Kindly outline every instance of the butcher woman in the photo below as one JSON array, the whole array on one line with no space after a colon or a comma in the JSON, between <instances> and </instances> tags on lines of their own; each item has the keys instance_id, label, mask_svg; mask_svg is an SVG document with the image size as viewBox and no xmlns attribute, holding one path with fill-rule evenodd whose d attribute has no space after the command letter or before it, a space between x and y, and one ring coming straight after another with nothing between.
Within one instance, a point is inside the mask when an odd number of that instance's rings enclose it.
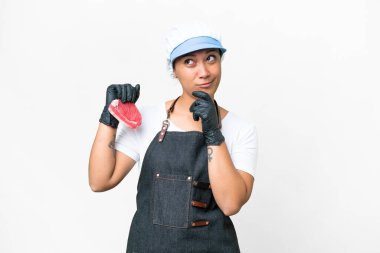
<instances>
[{"instance_id":1,"label":"butcher woman","mask_svg":"<svg viewBox=\"0 0 380 253\"><path fill-rule=\"evenodd\" d=\"M121 123L109 113L108 106L114 99L135 103L140 96L140 86L128 84L110 85L107 89L105 106L100 118L99 126L91 151L89 163L89 183L92 190L96 192L106 191L118 185L138 161L139 176L137 197L137 208L131 224L127 246L127 253L155 252L153 253L184 252L231 253L240 252L237 236L230 216L235 215L250 198L253 186L257 155L257 138L255 126L244 120L236 114L218 105L215 99L215 94L221 80L221 62L226 49L222 46L220 37L205 25L193 24L174 27L166 39L168 51L167 58L169 73L181 83L182 91L177 98L157 105L143 106L139 107L143 123L135 130Z\"/></svg>"}]
</instances>

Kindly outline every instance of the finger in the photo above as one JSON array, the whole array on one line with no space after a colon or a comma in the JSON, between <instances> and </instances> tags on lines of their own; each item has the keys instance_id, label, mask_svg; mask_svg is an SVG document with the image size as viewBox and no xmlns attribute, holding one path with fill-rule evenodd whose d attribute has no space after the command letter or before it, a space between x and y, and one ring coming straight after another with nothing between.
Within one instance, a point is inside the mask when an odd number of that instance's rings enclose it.
<instances>
[{"instance_id":1,"label":"finger","mask_svg":"<svg viewBox=\"0 0 380 253\"><path fill-rule=\"evenodd\" d=\"M132 97L133 89L132 91L133 87L130 85L132 84L127 84L125 85L127 90L126 96L127 94L127 102L131 102L132 101Z\"/></svg>"},{"instance_id":2,"label":"finger","mask_svg":"<svg viewBox=\"0 0 380 253\"><path fill-rule=\"evenodd\" d=\"M117 85L113 84L109 85L108 88L109 90L113 90L116 89Z\"/></svg>"},{"instance_id":3,"label":"finger","mask_svg":"<svg viewBox=\"0 0 380 253\"><path fill-rule=\"evenodd\" d=\"M201 99L208 101L212 101L212 100L208 93L201 91L195 91L191 93L193 94L192 95Z\"/></svg>"},{"instance_id":4,"label":"finger","mask_svg":"<svg viewBox=\"0 0 380 253\"><path fill-rule=\"evenodd\" d=\"M135 95L135 99L134 101L135 103L138 99L140 95L140 85L138 84L136 84L135 89L136 92L135 93L136 97Z\"/></svg>"},{"instance_id":5,"label":"finger","mask_svg":"<svg viewBox=\"0 0 380 253\"><path fill-rule=\"evenodd\" d=\"M199 108L203 108L205 109L209 107L210 106L210 102L208 101L203 100L199 99L198 100L197 105Z\"/></svg>"},{"instance_id":6,"label":"finger","mask_svg":"<svg viewBox=\"0 0 380 253\"><path fill-rule=\"evenodd\" d=\"M189 109L191 113L192 112L193 113L193 117L194 121L198 121L199 120L199 116L198 112L199 114L198 110L199 112L197 105L198 107L198 104L199 100L195 100L191 105Z\"/></svg>"},{"instance_id":7,"label":"finger","mask_svg":"<svg viewBox=\"0 0 380 253\"><path fill-rule=\"evenodd\" d=\"M136 91L135 87L131 87L131 98L130 102L135 103L136 99Z\"/></svg>"},{"instance_id":8,"label":"finger","mask_svg":"<svg viewBox=\"0 0 380 253\"><path fill-rule=\"evenodd\" d=\"M126 92L127 94L126 87L124 85L120 85L118 90L119 90L118 98L120 98L123 104L124 103L126 102Z\"/></svg>"},{"instance_id":9,"label":"finger","mask_svg":"<svg viewBox=\"0 0 380 253\"><path fill-rule=\"evenodd\" d=\"M194 111L196 112L193 112L193 117L194 121L198 121L199 119L199 115L198 111Z\"/></svg>"},{"instance_id":10,"label":"finger","mask_svg":"<svg viewBox=\"0 0 380 253\"><path fill-rule=\"evenodd\" d=\"M113 84L112 84L108 86L107 91L108 93L113 95L117 97L118 95L118 93L117 86Z\"/></svg>"},{"instance_id":11,"label":"finger","mask_svg":"<svg viewBox=\"0 0 380 253\"><path fill-rule=\"evenodd\" d=\"M196 105L197 107L197 101L199 100L195 100L191 105L189 109L191 111L189 112L194 112L195 110Z\"/></svg>"}]
</instances>

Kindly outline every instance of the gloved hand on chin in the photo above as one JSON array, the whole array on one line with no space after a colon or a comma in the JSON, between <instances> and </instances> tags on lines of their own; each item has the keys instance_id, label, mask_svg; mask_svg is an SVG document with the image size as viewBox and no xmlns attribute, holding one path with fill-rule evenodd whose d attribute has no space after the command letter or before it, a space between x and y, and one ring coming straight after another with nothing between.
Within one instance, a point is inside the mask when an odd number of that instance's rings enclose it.
<instances>
[{"instance_id":1,"label":"gloved hand on chin","mask_svg":"<svg viewBox=\"0 0 380 253\"><path fill-rule=\"evenodd\" d=\"M106 103L104 107L103 111L99 120L99 122L112 127L116 129L119 123L117 119L111 115L109 111L108 112L108 108L112 101L116 99L120 99L123 103L130 102L135 103L139 97L140 93L140 85L138 84L134 87L130 84L126 83L128 84L114 84L110 85L107 87L106 98Z\"/></svg>"},{"instance_id":2,"label":"gloved hand on chin","mask_svg":"<svg viewBox=\"0 0 380 253\"><path fill-rule=\"evenodd\" d=\"M198 121L200 117L202 120L202 129L205 139L206 145L219 145L224 142L225 139L221 132L219 124L219 115L217 112L218 109L215 104L213 100L206 92L200 91L195 91L191 94L197 98L190 107L190 112L193 112L193 120Z\"/></svg>"}]
</instances>

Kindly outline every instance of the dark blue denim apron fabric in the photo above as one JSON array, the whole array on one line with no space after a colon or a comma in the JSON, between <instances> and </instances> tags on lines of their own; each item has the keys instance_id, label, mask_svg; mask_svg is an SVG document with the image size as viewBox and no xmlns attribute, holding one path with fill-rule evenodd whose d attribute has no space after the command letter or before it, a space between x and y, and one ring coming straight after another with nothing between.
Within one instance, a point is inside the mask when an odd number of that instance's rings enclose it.
<instances>
[{"instance_id":1,"label":"dark blue denim apron fabric","mask_svg":"<svg viewBox=\"0 0 380 253\"><path fill-rule=\"evenodd\" d=\"M167 125L155 137L148 148L144 159L138 184L137 203L137 210L132 221L128 240L127 253L202 253L224 253L236 253L240 252L236 233L231 219L223 214L215 202L209 182L208 172L207 149L202 132L197 131L179 132L166 131Z\"/></svg>"}]
</instances>

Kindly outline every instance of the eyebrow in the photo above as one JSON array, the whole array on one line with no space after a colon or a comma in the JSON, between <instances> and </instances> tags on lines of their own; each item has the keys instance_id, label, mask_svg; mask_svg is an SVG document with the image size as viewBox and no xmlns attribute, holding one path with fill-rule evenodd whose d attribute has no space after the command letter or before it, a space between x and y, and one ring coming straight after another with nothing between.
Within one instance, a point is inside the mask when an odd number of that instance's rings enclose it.
<instances>
[{"instance_id":1,"label":"eyebrow","mask_svg":"<svg viewBox=\"0 0 380 253\"><path fill-rule=\"evenodd\" d=\"M191 52L182 56L181 55L181 59L183 57L196 56L192 53L194 52ZM219 50L217 48L213 48L208 50L207 49L206 54L212 52ZM201 50L196 50L199 51Z\"/></svg>"}]
</instances>

